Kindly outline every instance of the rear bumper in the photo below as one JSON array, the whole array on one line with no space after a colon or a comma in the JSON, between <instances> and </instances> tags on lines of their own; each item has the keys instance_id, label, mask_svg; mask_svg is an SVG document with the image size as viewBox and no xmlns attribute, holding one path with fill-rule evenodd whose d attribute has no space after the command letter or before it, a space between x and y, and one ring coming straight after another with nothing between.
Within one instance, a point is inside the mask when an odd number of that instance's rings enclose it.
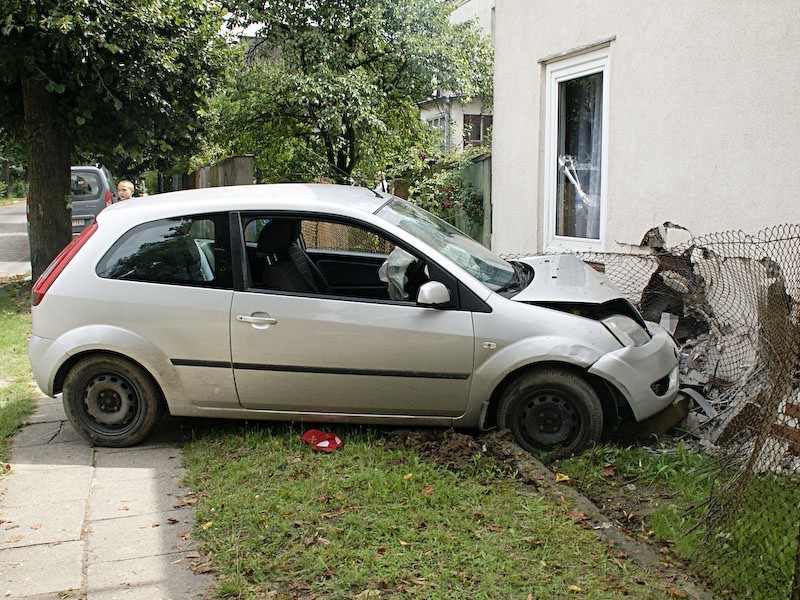
<instances>
[{"instance_id":1,"label":"rear bumper","mask_svg":"<svg viewBox=\"0 0 800 600\"><path fill-rule=\"evenodd\" d=\"M637 422L641 421L663 410L672 404L679 390L679 365L677 348L674 341L667 331L656 324L648 323L648 327L653 336L648 343L640 347L626 347L603 356L588 370L591 374L601 377L615 386L627 401Z\"/></svg>"},{"instance_id":2,"label":"rear bumper","mask_svg":"<svg viewBox=\"0 0 800 600\"><path fill-rule=\"evenodd\" d=\"M37 384L42 392L46 395L51 397L55 396L54 387L55 376L60 365L66 354L59 344L54 340L32 335L29 342L29 358L33 374Z\"/></svg>"}]
</instances>

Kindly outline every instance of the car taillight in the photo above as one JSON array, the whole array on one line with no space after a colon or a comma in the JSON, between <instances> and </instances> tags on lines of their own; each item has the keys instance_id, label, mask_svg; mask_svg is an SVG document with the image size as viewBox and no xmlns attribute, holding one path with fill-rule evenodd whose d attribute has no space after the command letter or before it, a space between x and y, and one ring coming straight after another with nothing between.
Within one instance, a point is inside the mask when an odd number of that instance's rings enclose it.
<instances>
[{"instance_id":1,"label":"car taillight","mask_svg":"<svg viewBox=\"0 0 800 600\"><path fill-rule=\"evenodd\" d=\"M64 248L50 264L37 280L32 289L31 296L31 305L36 306L40 303L48 290L70 261L85 243L97 229L99 225L95 222L85 229Z\"/></svg>"},{"instance_id":2,"label":"car taillight","mask_svg":"<svg viewBox=\"0 0 800 600\"><path fill-rule=\"evenodd\" d=\"M109 189L106 189L105 194L105 206L110 206L113 202L111 193Z\"/></svg>"}]
</instances>

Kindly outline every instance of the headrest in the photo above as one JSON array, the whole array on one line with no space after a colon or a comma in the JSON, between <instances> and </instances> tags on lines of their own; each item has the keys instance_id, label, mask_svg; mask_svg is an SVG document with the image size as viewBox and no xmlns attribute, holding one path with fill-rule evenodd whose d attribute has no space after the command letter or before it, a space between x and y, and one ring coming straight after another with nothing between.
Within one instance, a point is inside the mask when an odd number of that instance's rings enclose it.
<instances>
[{"instance_id":1,"label":"headrest","mask_svg":"<svg viewBox=\"0 0 800 600\"><path fill-rule=\"evenodd\" d=\"M266 254L279 254L284 252L299 236L299 224L296 220L278 219L271 219L263 228L259 235L257 246L258 252Z\"/></svg>"}]
</instances>

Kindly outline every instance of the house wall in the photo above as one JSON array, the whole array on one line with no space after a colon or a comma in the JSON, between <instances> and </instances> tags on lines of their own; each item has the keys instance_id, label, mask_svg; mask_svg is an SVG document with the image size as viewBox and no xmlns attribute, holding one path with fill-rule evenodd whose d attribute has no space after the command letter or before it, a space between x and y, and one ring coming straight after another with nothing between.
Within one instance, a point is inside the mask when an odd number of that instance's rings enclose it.
<instances>
[{"instance_id":1,"label":"house wall","mask_svg":"<svg viewBox=\"0 0 800 600\"><path fill-rule=\"evenodd\" d=\"M456 23L460 23L472 20L476 21L486 35L493 36L493 10L495 6L495 0L463 0L455 3L455 8L451 11L450 18L451 22Z\"/></svg>"},{"instance_id":2,"label":"house wall","mask_svg":"<svg viewBox=\"0 0 800 600\"><path fill-rule=\"evenodd\" d=\"M793 0L746 1L742 0L569 0L497 0L495 20L495 84L493 142L493 200L492 247L501 254L543 252L542 209L544 189L545 63L541 61L605 40L610 42L608 109L607 214L604 251L632 251L648 229L668 221L685 226L694 234L740 229L751 232L779 223L800 223L800 169L795 164L800 152L800 82L796 60L800 55L800 2Z\"/></svg>"},{"instance_id":3,"label":"house wall","mask_svg":"<svg viewBox=\"0 0 800 600\"><path fill-rule=\"evenodd\" d=\"M488 111L483 111L482 100L474 99L469 102L464 102L457 97L446 98L442 97L430 100L420 106L420 118L426 122L439 116L449 117L450 122L449 129L449 140L450 148L463 148L464 115L492 114Z\"/></svg>"}]
</instances>

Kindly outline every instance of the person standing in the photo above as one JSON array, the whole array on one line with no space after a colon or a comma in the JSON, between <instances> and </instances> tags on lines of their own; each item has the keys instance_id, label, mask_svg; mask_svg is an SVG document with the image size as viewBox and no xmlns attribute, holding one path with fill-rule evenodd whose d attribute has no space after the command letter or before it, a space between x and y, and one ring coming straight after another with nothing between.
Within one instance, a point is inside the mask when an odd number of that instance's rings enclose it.
<instances>
[{"instance_id":1,"label":"person standing","mask_svg":"<svg viewBox=\"0 0 800 600\"><path fill-rule=\"evenodd\" d=\"M131 181L122 179L117 184L117 190L120 201L128 200L133 197L134 187L133 183Z\"/></svg>"}]
</instances>

